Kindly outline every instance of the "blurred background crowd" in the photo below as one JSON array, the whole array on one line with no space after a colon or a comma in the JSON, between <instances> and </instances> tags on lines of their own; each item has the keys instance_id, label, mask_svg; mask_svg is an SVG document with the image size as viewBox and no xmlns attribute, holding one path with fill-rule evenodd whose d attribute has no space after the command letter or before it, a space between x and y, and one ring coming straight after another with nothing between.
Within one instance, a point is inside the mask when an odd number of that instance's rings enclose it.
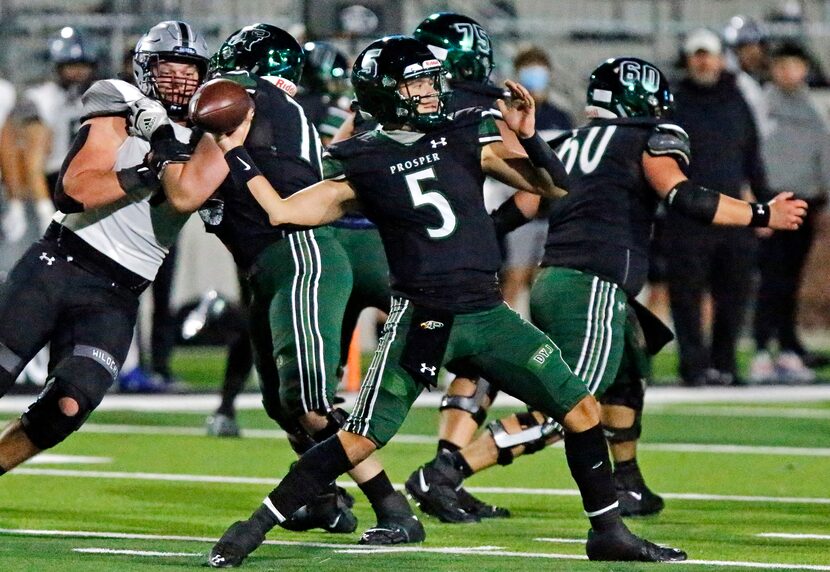
<instances>
[{"instance_id":1,"label":"blurred background crowd","mask_svg":"<svg viewBox=\"0 0 830 572\"><path fill-rule=\"evenodd\" d=\"M781 235L701 226L666 215L655 229L651 281L641 298L676 331L678 360L671 378L684 386L821 382L830 346L830 224L824 209L830 189L830 85L824 72L830 60L830 0L536 0L65 0L0 0L0 166L3 186L0 213L0 278L45 228L55 211L49 195L80 119L80 95L96 78L119 77L132 82L132 49L141 33L160 20L183 19L204 34L212 50L231 32L253 22L268 22L290 31L310 52L299 99L325 139L337 130L338 117L326 109L340 109L341 120L350 114L349 63L368 42L385 34L408 33L431 12L452 11L472 16L490 33L495 50L494 82L510 77L524 84L539 102L537 120L540 131L550 136L583 123L584 92L588 73L605 58L630 54L654 62L670 77L678 106L673 119L692 136L692 180L735 197L766 199L787 190L810 202L811 211L801 231ZM192 220L146 298L131 363L125 364L121 391L179 391L187 388L175 378L170 359L176 344L194 341L239 347L247 345L234 265L224 248ZM517 231L509 239L502 279L507 300L522 311L547 230L541 219ZM45 353L28 367L23 380L36 383L45 376ZM363 316L360 338L365 348L372 348L375 316ZM486 191L490 209L510 194L493 183ZM240 349L237 359L250 361L249 350ZM748 357L743 362L735 356L740 346ZM211 334L210 321L224 324Z\"/></svg>"}]
</instances>

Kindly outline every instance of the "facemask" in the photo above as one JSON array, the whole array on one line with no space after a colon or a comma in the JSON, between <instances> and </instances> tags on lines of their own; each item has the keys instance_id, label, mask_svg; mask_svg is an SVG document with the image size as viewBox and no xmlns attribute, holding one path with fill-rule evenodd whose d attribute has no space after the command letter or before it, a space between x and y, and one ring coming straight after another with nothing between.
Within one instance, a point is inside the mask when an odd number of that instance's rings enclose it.
<instances>
[{"instance_id":1,"label":"facemask","mask_svg":"<svg viewBox=\"0 0 830 572\"><path fill-rule=\"evenodd\" d=\"M519 72L519 82L531 92L540 92L545 90L548 86L550 79L550 71L545 67L541 65L534 65L522 68Z\"/></svg>"}]
</instances>

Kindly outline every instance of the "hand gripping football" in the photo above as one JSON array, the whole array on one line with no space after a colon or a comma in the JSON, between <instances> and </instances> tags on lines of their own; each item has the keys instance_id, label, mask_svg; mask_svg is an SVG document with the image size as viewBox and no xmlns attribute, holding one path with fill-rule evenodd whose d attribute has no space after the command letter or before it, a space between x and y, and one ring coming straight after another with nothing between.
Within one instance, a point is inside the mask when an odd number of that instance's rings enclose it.
<instances>
[{"instance_id":1,"label":"hand gripping football","mask_svg":"<svg viewBox=\"0 0 830 572\"><path fill-rule=\"evenodd\" d=\"M195 93L189 102L189 119L197 126L208 132L216 134L229 133L235 130L245 119L248 113L254 106L253 100L242 86L233 81L219 78L206 82Z\"/></svg>"}]
</instances>

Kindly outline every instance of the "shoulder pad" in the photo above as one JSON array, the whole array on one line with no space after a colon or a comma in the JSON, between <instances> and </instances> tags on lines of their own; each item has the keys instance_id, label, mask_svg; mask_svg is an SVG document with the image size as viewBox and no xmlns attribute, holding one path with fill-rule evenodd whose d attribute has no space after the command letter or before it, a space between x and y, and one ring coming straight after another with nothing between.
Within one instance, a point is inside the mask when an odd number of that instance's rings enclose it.
<instances>
[{"instance_id":1,"label":"shoulder pad","mask_svg":"<svg viewBox=\"0 0 830 572\"><path fill-rule=\"evenodd\" d=\"M689 135L680 127L676 125L667 123L663 123L656 126L653 130L647 142L647 152L653 156L660 156L669 155L673 156L687 166L689 165L691 156Z\"/></svg>"},{"instance_id":2,"label":"shoulder pad","mask_svg":"<svg viewBox=\"0 0 830 572\"><path fill-rule=\"evenodd\" d=\"M93 117L106 116L126 116L129 112L129 104L145 96L138 88L122 80L111 79L96 81L82 96L83 110L82 121Z\"/></svg>"}]
</instances>

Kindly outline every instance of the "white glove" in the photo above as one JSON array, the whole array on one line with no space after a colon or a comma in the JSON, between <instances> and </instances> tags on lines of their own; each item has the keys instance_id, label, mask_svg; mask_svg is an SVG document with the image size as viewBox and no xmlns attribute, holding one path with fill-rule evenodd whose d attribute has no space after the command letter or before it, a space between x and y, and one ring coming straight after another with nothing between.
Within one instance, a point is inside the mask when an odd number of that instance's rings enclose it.
<instances>
[{"instance_id":1,"label":"white glove","mask_svg":"<svg viewBox=\"0 0 830 572\"><path fill-rule=\"evenodd\" d=\"M0 222L5 239L10 243L14 243L22 239L26 232L28 227L27 216L23 202L18 199L10 199L6 206L6 210Z\"/></svg>"},{"instance_id":2,"label":"white glove","mask_svg":"<svg viewBox=\"0 0 830 572\"><path fill-rule=\"evenodd\" d=\"M163 105L156 100L147 97L143 97L128 104L131 114L128 118L128 133L133 136L136 136L149 141L156 130L163 125L170 124L169 118Z\"/></svg>"}]
</instances>

